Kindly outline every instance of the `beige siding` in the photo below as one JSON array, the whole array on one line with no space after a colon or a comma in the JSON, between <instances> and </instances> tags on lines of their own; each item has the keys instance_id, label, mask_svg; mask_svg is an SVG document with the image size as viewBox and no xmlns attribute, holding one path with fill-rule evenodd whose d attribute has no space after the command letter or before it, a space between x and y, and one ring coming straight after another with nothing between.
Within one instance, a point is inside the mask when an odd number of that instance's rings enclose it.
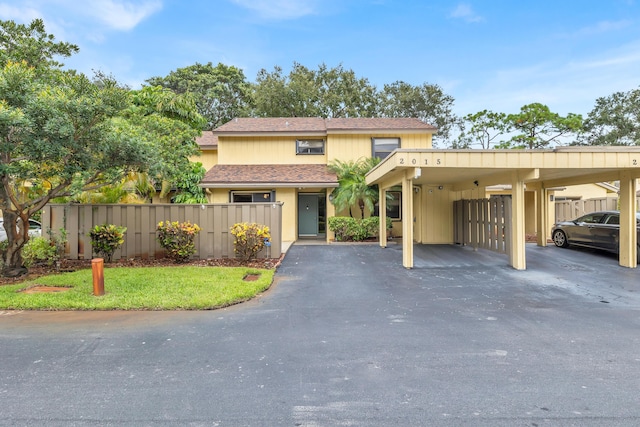
<instances>
[{"instance_id":1,"label":"beige siding","mask_svg":"<svg viewBox=\"0 0 640 427\"><path fill-rule=\"evenodd\" d=\"M214 149L206 149L201 151L201 156L194 156L189 159L192 162L200 162L207 171L212 167L218 163L218 153L217 149L213 150Z\"/></svg>"},{"instance_id":2,"label":"beige siding","mask_svg":"<svg viewBox=\"0 0 640 427\"><path fill-rule=\"evenodd\" d=\"M581 199L586 199L601 198L611 196L617 196L617 194L606 190L605 188L595 184L585 184L581 185L568 186L563 190L558 190L554 193L556 198Z\"/></svg>"},{"instance_id":3,"label":"beige siding","mask_svg":"<svg viewBox=\"0 0 640 427\"><path fill-rule=\"evenodd\" d=\"M219 149L218 162L221 164L326 164L326 145L325 147L325 155L296 155L296 137L249 137L237 138L219 137ZM310 137L307 139L324 139L320 137Z\"/></svg>"},{"instance_id":4,"label":"beige siding","mask_svg":"<svg viewBox=\"0 0 640 427\"><path fill-rule=\"evenodd\" d=\"M328 136L327 150L328 160L339 159L343 161L351 160L355 160L372 156L372 138L376 137L381 138L394 138L399 137L401 140L401 148L432 148L432 134L361 134L357 135L347 134L341 135L337 134L333 134Z\"/></svg>"},{"instance_id":5,"label":"beige siding","mask_svg":"<svg viewBox=\"0 0 640 427\"><path fill-rule=\"evenodd\" d=\"M278 188L276 191L276 200L283 203L282 214L282 225L283 231L282 235L283 241L293 241L297 240L298 225L297 216L297 194L296 189L290 188Z\"/></svg>"},{"instance_id":6,"label":"beige siding","mask_svg":"<svg viewBox=\"0 0 640 427\"><path fill-rule=\"evenodd\" d=\"M422 215L416 216L416 221L422 221L420 228L421 234L420 238L416 238L419 242L427 244L449 244L453 243L453 202L459 198L461 193L449 191L446 187L441 190L436 186L422 186L420 198L421 208Z\"/></svg>"}]
</instances>

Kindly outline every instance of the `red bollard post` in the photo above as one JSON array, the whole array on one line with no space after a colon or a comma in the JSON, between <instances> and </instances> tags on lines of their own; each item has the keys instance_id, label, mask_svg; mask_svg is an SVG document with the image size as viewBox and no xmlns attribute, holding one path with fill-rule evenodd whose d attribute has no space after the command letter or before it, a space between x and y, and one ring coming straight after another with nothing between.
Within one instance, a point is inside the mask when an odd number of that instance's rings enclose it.
<instances>
[{"instance_id":1,"label":"red bollard post","mask_svg":"<svg viewBox=\"0 0 640 427\"><path fill-rule=\"evenodd\" d=\"M95 296L100 296L104 295L104 260L101 258L92 259L93 286L93 292Z\"/></svg>"}]
</instances>

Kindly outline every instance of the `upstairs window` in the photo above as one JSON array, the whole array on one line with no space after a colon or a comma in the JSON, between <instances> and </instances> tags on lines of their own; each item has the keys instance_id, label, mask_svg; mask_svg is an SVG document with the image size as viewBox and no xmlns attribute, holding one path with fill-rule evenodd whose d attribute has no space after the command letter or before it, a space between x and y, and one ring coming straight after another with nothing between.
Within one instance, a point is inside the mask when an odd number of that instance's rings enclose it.
<instances>
[{"instance_id":1,"label":"upstairs window","mask_svg":"<svg viewBox=\"0 0 640 427\"><path fill-rule=\"evenodd\" d=\"M324 154L325 144L325 140L296 140L296 154L316 154L320 155Z\"/></svg>"},{"instance_id":2,"label":"upstairs window","mask_svg":"<svg viewBox=\"0 0 640 427\"><path fill-rule=\"evenodd\" d=\"M400 147L400 138L372 138L372 157L376 157L381 159L385 159L392 151Z\"/></svg>"}]
</instances>

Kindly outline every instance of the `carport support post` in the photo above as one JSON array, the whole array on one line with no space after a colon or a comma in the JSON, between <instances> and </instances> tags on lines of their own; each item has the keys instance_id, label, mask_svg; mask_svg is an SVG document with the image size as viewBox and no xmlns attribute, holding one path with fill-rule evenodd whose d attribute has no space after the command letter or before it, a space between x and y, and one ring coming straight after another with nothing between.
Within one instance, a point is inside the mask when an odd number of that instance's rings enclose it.
<instances>
[{"instance_id":1,"label":"carport support post","mask_svg":"<svg viewBox=\"0 0 640 427\"><path fill-rule=\"evenodd\" d=\"M525 187L524 182L520 177L519 173L515 172L512 177L512 201L511 232L509 250L509 255L510 265L517 270L526 270L525 247Z\"/></svg>"},{"instance_id":2,"label":"carport support post","mask_svg":"<svg viewBox=\"0 0 640 427\"><path fill-rule=\"evenodd\" d=\"M624 267L637 268L637 253L636 208L636 194L637 188L636 179L631 176L629 172L620 172L620 220L619 243L619 264Z\"/></svg>"},{"instance_id":3,"label":"carport support post","mask_svg":"<svg viewBox=\"0 0 640 427\"><path fill-rule=\"evenodd\" d=\"M379 241L380 247L386 248L387 244L386 216L386 189L381 185L379 185L379 197L378 201L379 205Z\"/></svg>"},{"instance_id":4,"label":"carport support post","mask_svg":"<svg viewBox=\"0 0 640 427\"><path fill-rule=\"evenodd\" d=\"M547 247L547 238L550 228L549 213L549 196L548 191L543 184L538 184L539 186L536 191L537 198L536 203L537 238L537 246Z\"/></svg>"},{"instance_id":5,"label":"carport support post","mask_svg":"<svg viewBox=\"0 0 640 427\"><path fill-rule=\"evenodd\" d=\"M408 169L402 179L402 224L403 232L402 236L403 252L403 266L408 269L413 268L413 220L414 216L413 207L413 187L412 180L414 169Z\"/></svg>"}]
</instances>

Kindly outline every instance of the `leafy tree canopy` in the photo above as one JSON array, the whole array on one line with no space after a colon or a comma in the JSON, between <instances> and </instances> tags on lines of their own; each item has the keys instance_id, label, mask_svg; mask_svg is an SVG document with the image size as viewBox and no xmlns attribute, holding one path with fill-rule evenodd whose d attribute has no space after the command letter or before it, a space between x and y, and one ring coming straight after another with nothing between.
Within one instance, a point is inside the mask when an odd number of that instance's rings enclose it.
<instances>
[{"instance_id":1,"label":"leafy tree canopy","mask_svg":"<svg viewBox=\"0 0 640 427\"><path fill-rule=\"evenodd\" d=\"M594 108L588 115L584 125L584 133L580 139L580 143L591 145L640 145L640 88L626 92L617 92L607 97L598 98Z\"/></svg>"},{"instance_id":2,"label":"leafy tree canopy","mask_svg":"<svg viewBox=\"0 0 640 427\"><path fill-rule=\"evenodd\" d=\"M507 132L508 126L506 121L507 115L503 113L498 113L486 110L483 110L474 114L468 114L463 119L463 129L457 140L454 148L470 148L475 145L479 144L481 149L489 149L496 144L496 139L503 135Z\"/></svg>"},{"instance_id":3,"label":"leafy tree canopy","mask_svg":"<svg viewBox=\"0 0 640 427\"><path fill-rule=\"evenodd\" d=\"M358 117L373 117L377 110L376 89L364 78L358 78L352 70L345 70L342 65L332 68L322 64L315 70L310 69L298 63L294 63L293 67L288 75L284 75L282 68L276 66L272 72L262 69L258 74L254 88L255 114L260 117L323 117L327 118Z\"/></svg>"},{"instance_id":4,"label":"leafy tree canopy","mask_svg":"<svg viewBox=\"0 0 640 427\"><path fill-rule=\"evenodd\" d=\"M391 84L385 84L380 94L380 109L383 117L415 117L438 128L438 132L434 137L434 144L438 141L445 141L449 139L452 127L457 123L458 119L452 111L454 98L444 93L440 86L426 83L415 86L402 81L397 81Z\"/></svg>"},{"instance_id":5,"label":"leafy tree canopy","mask_svg":"<svg viewBox=\"0 0 640 427\"><path fill-rule=\"evenodd\" d=\"M68 57L79 50L78 46L64 42L56 42L54 36L46 33L44 24L42 19L35 19L29 25L17 24L13 21L0 21L0 66L4 66L9 62L24 62L38 70L61 67L63 64L54 60L56 56Z\"/></svg>"},{"instance_id":6,"label":"leafy tree canopy","mask_svg":"<svg viewBox=\"0 0 640 427\"><path fill-rule=\"evenodd\" d=\"M516 135L512 137L510 141L500 146L502 148L519 148L538 149L548 147L552 142L557 141L560 137L579 133L582 128L582 116L578 114L569 113L565 118L556 113L550 111L548 106L538 103L532 103L522 107L520 113L507 115L506 121L510 131L515 131Z\"/></svg>"},{"instance_id":7,"label":"leafy tree canopy","mask_svg":"<svg viewBox=\"0 0 640 427\"><path fill-rule=\"evenodd\" d=\"M145 81L151 85L168 88L179 94L192 93L199 113L205 120L202 125L202 130L211 130L234 118L248 114L251 106L251 85L246 79L242 70L233 66L228 66L220 63L214 67L212 63L202 64L196 64L173 71L164 77L154 77Z\"/></svg>"},{"instance_id":8,"label":"leafy tree canopy","mask_svg":"<svg viewBox=\"0 0 640 427\"><path fill-rule=\"evenodd\" d=\"M148 170L160 177L174 177L179 167L188 166L187 157L198 151L194 140L202 121L192 101L159 88L145 88L139 91L130 91L109 77L99 74L94 81L74 71L62 71L52 56L72 52L71 45L52 43L53 37L45 33L41 22L36 20L28 27L16 25L10 22L0 22L6 40L13 40L12 54L5 53L5 62L0 70L0 206L8 239L7 249L3 253L5 274L17 275L24 273L21 250L28 239L28 228L22 226L51 199L93 190L121 180L128 172ZM30 38L26 28L32 28L36 35ZM43 56L37 61L34 52L39 52ZM21 55L27 59L16 61Z\"/></svg>"}]
</instances>

